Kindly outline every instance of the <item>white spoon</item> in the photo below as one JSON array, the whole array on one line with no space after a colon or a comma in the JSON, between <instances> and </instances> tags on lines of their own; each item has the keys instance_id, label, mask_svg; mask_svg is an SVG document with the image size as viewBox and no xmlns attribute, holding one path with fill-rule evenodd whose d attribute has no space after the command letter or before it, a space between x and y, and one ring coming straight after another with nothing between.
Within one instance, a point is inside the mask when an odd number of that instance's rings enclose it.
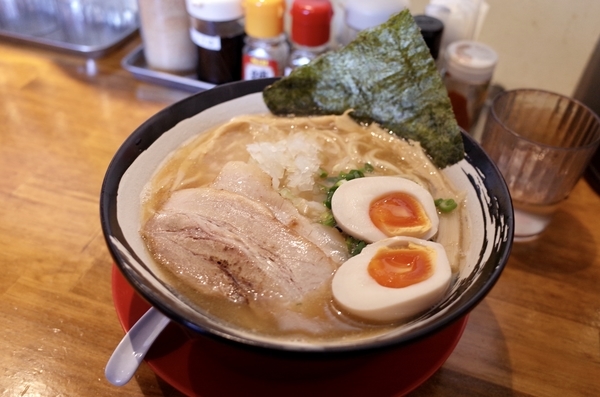
<instances>
[{"instance_id":1,"label":"white spoon","mask_svg":"<svg viewBox=\"0 0 600 397\"><path fill-rule=\"evenodd\" d=\"M123 386L131 379L154 341L163 330L169 323L170 319L153 307L152 307L140 318L126 334L114 351L109 360L105 369L105 376L110 383L117 386Z\"/></svg>"}]
</instances>

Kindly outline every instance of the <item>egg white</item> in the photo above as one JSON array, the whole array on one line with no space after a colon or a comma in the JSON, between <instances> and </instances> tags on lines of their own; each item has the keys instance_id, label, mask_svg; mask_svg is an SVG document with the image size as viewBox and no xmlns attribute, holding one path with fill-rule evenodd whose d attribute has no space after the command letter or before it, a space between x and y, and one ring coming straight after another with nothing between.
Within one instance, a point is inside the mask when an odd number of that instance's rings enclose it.
<instances>
[{"instance_id":1,"label":"egg white","mask_svg":"<svg viewBox=\"0 0 600 397\"><path fill-rule=\"evenodd\" d=\"M411 195L419 201L431 223L431 228L418 235L412 236L424 239L429 239L437 233L439 223L439 219L433 198L427 190L415 182L401 177L391 176L377 176L353 179L340 185L334 193L331 202L332 212L338 226L348 234L369 243L384 239L389 237L378 228L372 221L369 215L369 209L372 201L392 192L403 192Z\"/></svg>"},{"instance_id":2,"label":"egg white","mask_svg":"<svg viewBox=\"0 0 600 397\"><path fill-rule=\"evenodd\" d=\"M378 322L391 322L409 318L427 310L432 307L442 299L450 284L452 275L451 268L443 246L439 243L408 237L392 237L369 245L359 254L346 261L336 272L332 281L332 290L334 299L339 308L355 316L366 320ZM381 286L368 274L368 266L371 259L380 248L402 242L433 248L437 255L432 276L424 281L402 288L392 288Z\"/></svg>"}]
</instances>

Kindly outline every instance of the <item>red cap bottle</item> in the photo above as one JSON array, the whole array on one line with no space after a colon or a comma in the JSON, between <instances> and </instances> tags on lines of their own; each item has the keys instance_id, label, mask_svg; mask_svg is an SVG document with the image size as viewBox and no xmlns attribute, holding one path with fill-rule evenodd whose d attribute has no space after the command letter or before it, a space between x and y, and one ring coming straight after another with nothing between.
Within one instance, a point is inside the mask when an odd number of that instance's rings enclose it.
<instances>
[{"instance_id":1,"label":"red cap bottle","mask_svg":"<svg viewBox=\"0 0 600 397\"><path fill-rule=\"evenodd\" d=\"M321 46L329 42L330 37L331 21L333 14L333 9L329 0L295 0L292 5L290 13L292 18L291 33L291 39L294 43L302 46L313 47Z\"/></svg>"}]
</instances>

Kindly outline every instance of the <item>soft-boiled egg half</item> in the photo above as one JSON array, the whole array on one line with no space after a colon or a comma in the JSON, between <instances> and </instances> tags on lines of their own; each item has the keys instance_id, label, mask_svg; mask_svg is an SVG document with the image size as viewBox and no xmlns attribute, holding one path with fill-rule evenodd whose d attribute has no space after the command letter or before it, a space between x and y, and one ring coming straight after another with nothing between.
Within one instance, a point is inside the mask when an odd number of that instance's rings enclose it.
<instances>
[{"instance_id":1,"label":"soft-boiled egg half","mask_svg":"<svg viewBox=\"0 0 600 397\"><path fill-rule=\"evenodd\" d=\"M343 231L350 235L369 243L393 236L409 236L424 239L429 239L437 233L439 220L433 197L424 187L408 179L394 176L375 176L354 179L341 184L334 193L331 200L331 209L337 224Z\"/></svg>"},{"instance_id":2,"label":"soft-boiled egg half","mask_svg":"<svg viewBox=\"0 0 600 397\"><path fill-rule=\"evenodd\" d=\"M430 308L440 301L450 284L452 273L444 248L441 244L409 237L391 237L366 246L360 254L349 259L336 272L332 281L332 289L334 300L340 309L361 319L378 322L390 322L414 316Z\"/></svg>"}]
</instances>

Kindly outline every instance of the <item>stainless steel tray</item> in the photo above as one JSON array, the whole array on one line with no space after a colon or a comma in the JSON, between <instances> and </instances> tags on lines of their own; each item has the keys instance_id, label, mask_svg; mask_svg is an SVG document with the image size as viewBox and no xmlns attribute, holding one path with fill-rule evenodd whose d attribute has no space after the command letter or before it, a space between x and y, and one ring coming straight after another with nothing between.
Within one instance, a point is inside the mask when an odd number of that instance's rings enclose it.
<instances>
[{"instance_id":1,"label":"stainless steel tray","mask_svg":"<svg viewBox=\"0 0 600 397\"><path fill-rule=\"evenodd\" d=\"M93 18L91 12L78 14L55 8L41 9L27 9L24 3L8 3L9 7L4 4L0 10L0 40L4 39L24 43L31 44L81 55L91 58L101 57L124 42L135 34L139 27L139 21L137 7L121 8L117 10L112 9L95 10L94 16L101 15Z\"/></svg>"},{"instance_id":2,"label":"stainless steel tray","mask_svg":"<svg viewBox=\"0 0 600 397\"><path fill-rule=\"evenodd\" d=\"M183 76L155 70L149 68L144 57L143 48L142 44L124 57L121 63L122 67L132 73L134 77L140 80L173 88L193 93L203 91L214 87L214 84L198 80L193 75Z\"/></svg>"}]
</instances>

